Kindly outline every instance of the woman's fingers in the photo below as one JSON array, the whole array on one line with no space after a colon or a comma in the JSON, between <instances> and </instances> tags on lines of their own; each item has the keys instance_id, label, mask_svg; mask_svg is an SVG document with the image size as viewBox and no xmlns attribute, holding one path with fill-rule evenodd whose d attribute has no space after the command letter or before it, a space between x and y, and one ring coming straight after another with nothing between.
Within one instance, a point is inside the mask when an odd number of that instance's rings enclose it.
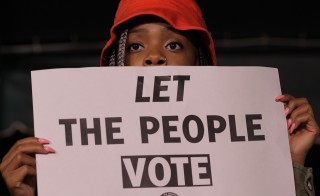
<instances>
[{"instance_id":1,"label":"woman's fingers","mask_svg":"<svg viewBox=\"0 0 320 196\"><path fill-rule=\"evenodd\" d=\"M278 101L283 102L285 106L285 111L286 115L291 114L291 112L302 105L308 105L309 107L310 113L312 113L313 115L312 109L307 99L305 98L296 98L290 95L286 94L282 95L280 95L276 97L276 101Z\"/></svg>"},{"instance_id":2,"label":"woman's fingers","mask_svg":"<svg viewBox=\"0 0 320 196\"><path fill-rule=\"evenodd\" d=\"M288 123L289 121L291 122L289 126L288 127L290 131L290 133L292 133L294 129L298 127L302 124L306 123L309 121L313 120L313 116L311 112L310 114L309 108L310 108L308 104L303 104L292 111L288 117Z\"/></svg>"},{"instance_id":3,"label":"woman's fingers","mask_svg":"<svg viewBox=\"0 0 320 196\"><path fill-rule=\"evenodd\" d=\"M49 142L48 140L40 139L32 137L30 137L18 141L13 145L9 151L3 158L1 163L2 167L7 167L7 165L12 164L13 164L17 165L18 164L12 161L14 160L18 161L20 160L15 157L19 156L18 157L22 154L46 154L55 151L51 148L46 147L48 146L43 146L44 144L48 144Z\"/></svg>"},{"instance_id":4,"label":"woman's fingers","mask_svg":"<svg viewBox=\"0 0 320 196\"><path fill-rule=\"evenodd\" d=\"M276 101L287 102L290 100L291 100L295 98L291 95L287 94L281 94L283 95L278 95L275 99Z\"/></svg>"},{"instance_id":5,"label":"woman's fingers","mask_svg":"<svg viewBox=\"0 0 320 196\"><path fill-rule=\"evenodd\" d=\"M4 170L12 171L15 170L20 167L24 165L28 165L32 167L35 167L36 165L36 159L32 156L23 153L17 154L11 162L5 167L4 166Z\"/></svg>"},{"instance_id":6,"label":"woman's fingers","mask_svg":"<svg viewBox=\"0 0 320 196\"><path fill-rule=\"evenodd\" d=\"M30 138L25 138L16 142L9 151L4 157L0 165L0 169L4 180L9 188L10 192L15 191L21 192L25 193L26 190L31 191L29 190L34 190L35 186L36 165L36 161L34 155L37 154L43 154L54 153L55 150L45 144L49 144L49 141L45 139L40 139L33 137L28 137Z\"/></svg>"},{"instance_id":7,"label":"woman's fingers","mask_svg":"<svg viewBox=\"0 0 320 196\"><path fill-rule=\"evenodd\" d=\"M276 97L276 101L284 103L284 109L287 120L288 127L290 148L292 161L296 163L304 164L305 159L306 155L309 151L313 144L315 139L319 133L319 127L314 117L313 111L311 106L306 98L296 98L287 94Z\"/></svg>"},{"instance_id":8,"label":"woman's fingers","mask_svg":"<svg viewBox=\"0 0 320 196\"><path fill-rule=\"evenodd\" d=\"M35 176L36 174L36 168L33 166L27 165L23 165L15 170L6 172L3 173L3 177L9 189L19 188L23 182L26 176Z\"/></svg>"}]
</instances>

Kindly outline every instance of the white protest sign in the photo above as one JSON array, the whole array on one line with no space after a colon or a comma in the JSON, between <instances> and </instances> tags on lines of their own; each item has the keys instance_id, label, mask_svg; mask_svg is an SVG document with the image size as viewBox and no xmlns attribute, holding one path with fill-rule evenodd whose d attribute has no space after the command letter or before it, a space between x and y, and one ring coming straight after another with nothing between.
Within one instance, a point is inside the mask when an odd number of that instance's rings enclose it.
<instances>
[{"instance_id":1,"label":"white protest sign","mask_svg":"<svg viewBox=\"0 0 320 196\"><path fill-rule=\"evenodd\" d=\"M161 67L99 67L41 70L32 72L32 82L35 137L45 138L51 141L50 146L56 150L55 154L37 155L37 172L38 192L40 196L73 195L138 195L151 196L171 195L188 196L199 195L203 196L216 195L220 196L231 195L246 196L295 195L293 174L283 104L275 101L275 97L281 93L278 71L276 68L260 67L171 66Z\"/></svg>"}]
</instances>

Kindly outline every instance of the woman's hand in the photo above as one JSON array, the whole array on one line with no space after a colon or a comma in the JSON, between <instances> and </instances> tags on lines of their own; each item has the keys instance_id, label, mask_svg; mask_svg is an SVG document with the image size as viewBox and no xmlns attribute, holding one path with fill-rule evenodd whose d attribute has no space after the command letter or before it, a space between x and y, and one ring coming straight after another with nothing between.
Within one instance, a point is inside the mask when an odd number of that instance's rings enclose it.
<instances>
[{"instance_id":1,"label":"woman's hand","mask_svg":"<svg viewBox=\"0 0 320 196\"><path fill-rule=\"evenodd\" d=\"M45 139L40 139L33 137L29 137L20 140L15 143L4 157L0 165L0 169L3 178L7 186L9 191L12 196L34 196L36 188L36 163L35 154L41 154L56 153L52 148L48 146L44 146L45 144L49 144L49 141Z\"/></svg>"},{"instance_id":2,"label":"woman's hand","mask_svg":"<svg viewBox=\"0 0 320 196\"><path fill-rule=\"evenodd\" d=\"M296 98L290 95L286 94L285 95L281 95L276 98L276 101L284 102L285 109L285 113L287 120L289 140L291 154L292 162L304 165L307 154L313 145L316 138L319 134L319 127L315 120L313 112L311 106L306 98Z\"/></svg>"}]
</instances>

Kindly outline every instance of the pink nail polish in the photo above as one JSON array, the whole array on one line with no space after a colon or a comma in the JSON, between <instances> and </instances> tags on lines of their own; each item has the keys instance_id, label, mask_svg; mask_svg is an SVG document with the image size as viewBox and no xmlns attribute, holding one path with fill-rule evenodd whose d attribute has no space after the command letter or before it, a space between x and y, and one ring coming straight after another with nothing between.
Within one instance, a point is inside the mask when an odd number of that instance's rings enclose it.
<instances>
[{"instance_id":1,"label":"pink nail polish","mask_svg":"<svg viewBox=\"0 0 320 196\"><path fill-rule=\"evenodd\" d=\"M48 146L44 146L44 149L49 153L55 153L56 151L52 148Z\"/></svg>"},{"instance_id":2,"label":"pink nail polish","mask_svg":"<svg viewBox=\"0 0 320 196\"><path fill-rule=\"evenodd\" d=\"M285 97L283 96L285 95L280 95L276 97L275 100L277 101Z\"/></svg>"},{"instance_id":3,"label":"pink nail polish","mask_svg":"<svg viewBox=\"0 0 320 196\"><path fill-rule=\"evenodd\" d=\"M290 110L288 107L285 109L285 116L287 116L289 114Z\"/></svg>"},{"instance_id":4,"label":"pink nail polish","mask_svg":"<svg viewBox=\"0 0 320 196\"><path fill-rule=\"evenodd\" d=\"M290 128L290 133L294 133L293 132L295 128L295 123L293 123Z\"/></svg>"},{"instance_id":5,"label":"pink nail polish","mask_svg":"<svg viewBox=\"0 0 320 196\"><path fill-rule=\"evenodd\" d=\"M292 121L293 120L289 119L288 118L287 123L288 128L291 126L292 122Z\"/></svg>"},{"instance_id":6,"label":"pink nail polish","mask_svg":"<svg viewBox=\"0 0 320 196\"><path fill-rule=\"evenodd\" d=\"M39 138L38 141L39 143L44 144L48 144L51 142L48 140L43 138Z\"/></svg>"}]
</instances>

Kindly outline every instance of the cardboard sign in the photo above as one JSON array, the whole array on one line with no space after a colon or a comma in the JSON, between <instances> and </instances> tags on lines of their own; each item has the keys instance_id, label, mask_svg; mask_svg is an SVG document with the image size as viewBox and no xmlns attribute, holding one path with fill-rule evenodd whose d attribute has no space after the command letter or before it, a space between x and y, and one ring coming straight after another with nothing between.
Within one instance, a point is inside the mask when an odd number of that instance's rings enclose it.
<instances>
[{"instance_id":1,"label":"cardboard sign","mask_svg":"<svg viewBox=\"0 0 320 196\"><path fill-rule=\"evenodd\" d=\"M283 104L275 101L275 97L281 94L278 70L274 68L260 67L223 67L170 66L166 67L94 67L32 71L32 82L35 136L51 140L51 145L58 152L54 154L36 155L37 163L38 193L45 196L56 195L141 195L148 196L177 195L182 196L231 195L246 196L295 195L293 174Z\"/></svg>"}]
</instances>

